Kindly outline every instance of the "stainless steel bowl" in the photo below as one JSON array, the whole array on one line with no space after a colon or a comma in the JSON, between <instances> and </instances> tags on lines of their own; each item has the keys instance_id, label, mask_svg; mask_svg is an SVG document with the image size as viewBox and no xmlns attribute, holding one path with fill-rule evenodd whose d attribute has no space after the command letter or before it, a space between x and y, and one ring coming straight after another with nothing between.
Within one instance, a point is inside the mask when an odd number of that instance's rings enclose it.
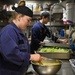
<instances>
[{"instance_id":1,"label":"stainless steel bowl","mask_svg":"<svg viewBox=\"0 0 75 75\"><path fill-rule=\"evenodd\" d=\"M35 71L40 75L54 75L55 74L60 70L62 63L60 60L50 59L46 60L44 60L43 59L42 64L37 64L36 62L32 62L32 65ZM42 65L43 63L47 63L49 65Z\"/></svg>"}]
</instances>

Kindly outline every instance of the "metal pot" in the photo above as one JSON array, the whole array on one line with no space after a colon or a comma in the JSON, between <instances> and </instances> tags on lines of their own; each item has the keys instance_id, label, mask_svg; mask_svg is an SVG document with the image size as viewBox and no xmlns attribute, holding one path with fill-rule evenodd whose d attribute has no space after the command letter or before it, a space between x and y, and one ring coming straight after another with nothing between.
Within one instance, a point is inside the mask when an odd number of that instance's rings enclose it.
<instances>
[{"instance_id":1,"label":"metal pot","mask_svg":"<svg viewBox=\"0 0 75 75\"><path fill-rule=\"evenodd\" d=\"M35 71L40 75L53 75L57 73L60 69L61 68L61 64L62 64L60 60L50 59L46 59L48 60L44 60L43 59L42 64L39 64L35 62L32 62L32 65ZM46 64L47 64L47 65L46 66Z\"/></svg>"}]
</instances>

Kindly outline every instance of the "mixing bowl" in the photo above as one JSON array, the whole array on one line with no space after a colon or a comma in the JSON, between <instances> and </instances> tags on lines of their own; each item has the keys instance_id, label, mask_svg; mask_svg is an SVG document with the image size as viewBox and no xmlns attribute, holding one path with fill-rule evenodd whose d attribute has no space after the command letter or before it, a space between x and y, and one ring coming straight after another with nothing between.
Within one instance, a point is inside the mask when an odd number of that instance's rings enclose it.
<instances>
[{"instance_id":1,"label":"mixing bowl","mask_svg":"<svg viewBox=\"0 0 75 75\"><path fill-rule=\"evenodd\" d=\"M47 60L42 60L41 63L36 62L32 62L33 69L34 69L36 73L37 71L37 74L42 75L54 75L55 74L60 70L62 63L60 60L50 59L45 59Z\"/></svg>"}]
</instances>

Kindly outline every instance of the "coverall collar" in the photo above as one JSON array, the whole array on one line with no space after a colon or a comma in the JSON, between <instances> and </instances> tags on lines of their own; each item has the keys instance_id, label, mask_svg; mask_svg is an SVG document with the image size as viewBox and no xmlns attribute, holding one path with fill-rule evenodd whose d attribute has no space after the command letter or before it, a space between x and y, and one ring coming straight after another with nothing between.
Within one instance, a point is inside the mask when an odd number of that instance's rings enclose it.
<instances>
[{"instance_id":1,"label":"coverall collar","mask_svg":"<svg viewBox=\"0 0 75 75\"><path fill-rule=\"evenodd\" d=\"M45 24L44 26L39 20L38 24L39 22L40 27L44 28Z\"/></svg>"},{"instance_id":2,"label":"coverall collar","mask_svg":"<svg viewBox=\"0 0 75 75\"><path fill-rule=\"evenodd\" d=\"M23 34L21 30L16 26L14 22L11 22L11 25L21 34Z\"/></svg>"}]
</instances>

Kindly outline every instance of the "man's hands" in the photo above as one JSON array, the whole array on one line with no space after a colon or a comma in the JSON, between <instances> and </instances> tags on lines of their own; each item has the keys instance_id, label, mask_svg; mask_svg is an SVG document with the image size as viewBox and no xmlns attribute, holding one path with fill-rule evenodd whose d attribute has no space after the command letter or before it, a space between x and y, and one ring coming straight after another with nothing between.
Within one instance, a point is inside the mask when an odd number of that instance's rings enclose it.
<instances>
[{"instance_id":1,"label":"man's hands","mask_svg":"<svg viewBox=\"0 0 75 75\"><path fill-rule=\"evenodd\" d=\"M68 43L68 39L58 39L57 41L64 43Z\"/></svg>"},{"instance_id":2,"label":"man's hands","mask_svg":"<svg viewBox=\"0 0 75 75\"><path fill-rule=\"evenodd\" d=\"M40 41L42 42L38 43L41 45L45 45L45 42Z\"/></svg>"}]
</instances>

